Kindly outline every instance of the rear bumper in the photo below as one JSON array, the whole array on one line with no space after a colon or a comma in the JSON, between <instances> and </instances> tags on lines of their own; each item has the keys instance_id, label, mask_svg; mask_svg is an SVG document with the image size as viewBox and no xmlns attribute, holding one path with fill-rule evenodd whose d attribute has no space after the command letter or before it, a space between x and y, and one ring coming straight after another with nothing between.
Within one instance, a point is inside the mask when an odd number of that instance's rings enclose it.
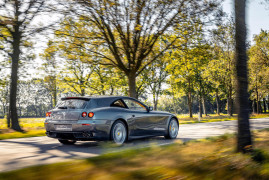
<instances>
[{"instance_id":1,"label":"rear bumper","mask_svg":"<svg viewBox=\"0 0 269 180\"><path fill-rule=\"evenodd\" d=\"M46 134L48 137L59 139L66 139L83 141L98 140L109 140L110 138L110 132L111 126L113 122L108 120L89 120L69 121L63 121L57 120L59 121L47 121L45 122ZM72 129L67 131L61 130L57 130L57 125L71 125Z\"/></svg>"},{"instance_id":2,"label":"rear bumper","mask_svg":"<svg viewBox=\"0 0 269 180\"><path fill-rule=\"evenodd\" d=\"M105 134L101 135L97 133L90 132L83 131L85 132L76 132L72 131L68 132L52 131L48 131L47 130L46 135L51 138L61 139L76 140L82 141L99 140L109 140L109 138L108 134Z\"/></svg>"}]
</instances>

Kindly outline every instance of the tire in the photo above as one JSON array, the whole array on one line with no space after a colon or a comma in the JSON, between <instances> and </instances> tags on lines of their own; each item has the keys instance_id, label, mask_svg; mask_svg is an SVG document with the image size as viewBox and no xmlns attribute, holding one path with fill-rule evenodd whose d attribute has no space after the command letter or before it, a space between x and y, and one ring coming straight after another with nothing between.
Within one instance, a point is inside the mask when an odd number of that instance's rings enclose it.
<instances>
[{"instance_id":1,"label":"tire","mask_svg":"<svg viewBox=\"0 0 269 180\"><path fill-rule=\"evenodd\" d=\"M179 127L178 122L175 118L172 118L169 123L167 131L167 134L165 136L166 139L173 139L177 138L178 132Z\"/></svg>"},{"instance_id":2,"label":"tire","mask_svg":"<svg viewBox=\"0 0 269 180\"><path fill-rule=\"evenodd\" d=\"M76 143L76 141L74 140L68 140L58 139L59 142L65 145L71 145Z\"/></svg>"},{"instance_id":3,"label":"tire","mask_svg":"<svg viewBox=\"0 0 269 180\"><path fill-rule=\"evenodd\" d=\"M122 145L127 139L127 130L126 126L123 122L118 120L119 121L116 121L113 125L111 129L111 140L115 143L119 145Z\"/></svg>"}]
</instances>

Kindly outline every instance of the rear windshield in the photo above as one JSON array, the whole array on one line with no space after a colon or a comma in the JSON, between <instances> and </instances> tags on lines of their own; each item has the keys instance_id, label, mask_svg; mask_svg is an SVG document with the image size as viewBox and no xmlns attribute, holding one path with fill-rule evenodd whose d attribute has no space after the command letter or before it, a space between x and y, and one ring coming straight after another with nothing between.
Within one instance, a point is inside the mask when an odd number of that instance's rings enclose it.
<instances>
[{"instance_id":1,"label":"rear windshield","mask_svg":"<svg viewBox=\"0 0 269 180\"><path fill-rule=\"evenodd\" d=\"M63 100L58 103L56 107L56 108L61 109L84 109L85 105L86 105L86 101L81 99L65 99L67 100Z\"/></svg>"}]
</instances>

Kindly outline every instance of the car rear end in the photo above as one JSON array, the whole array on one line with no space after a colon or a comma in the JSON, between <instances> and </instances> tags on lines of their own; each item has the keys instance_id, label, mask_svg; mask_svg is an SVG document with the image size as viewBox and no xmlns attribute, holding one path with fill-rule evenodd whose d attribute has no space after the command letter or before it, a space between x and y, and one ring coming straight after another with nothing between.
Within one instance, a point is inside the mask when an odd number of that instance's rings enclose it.
<instances>
[{"instance_id":1,"label":"car rear end","mask_svg":"<svg viewBox=\"0 0 269 180\"><path fill-rule=\"evenodd\" d=\"M54 109L46 113L45 127L47 136L52 138L72 140L97 140L108 139L109 135L108 130L110 127L101 121L96 121L94 118L94 112L91 111L94 107L91 98L77 97L69 97L67 98L63 98L57 105Z\"/></svg>"}]
</instances>

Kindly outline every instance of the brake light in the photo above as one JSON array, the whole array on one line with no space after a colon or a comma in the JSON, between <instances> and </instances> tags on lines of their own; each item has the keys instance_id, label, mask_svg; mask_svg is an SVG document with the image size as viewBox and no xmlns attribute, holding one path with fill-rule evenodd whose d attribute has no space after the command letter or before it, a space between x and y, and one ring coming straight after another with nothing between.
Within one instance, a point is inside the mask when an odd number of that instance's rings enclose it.
<instances>
[{"instance_id":1,"label":"brake light","mask_svg":"<svg viewBox=\"0 0 269 180\"><path fill-rule=\"evenodd\" d=\"M91 111L88 115L88 117L92 118L94 115L93 111L92 113Z\"/></svg>"},{"instance_id":2,"label":"brake light","mask_svg":"<svg viewBox=\"0 0 269 180\"><path fill-rule=\"evenodd\" d=\"M86 117L87 115L86 111L85 113L84 111L82 114L82 117Z\"/></svg>"},{"instance_id":3,"label":"brake light","mask_svg":"<svg viewBox=\"0 0 269 180\"><path fill-rule=\"evenodd\" d=\"M51 112L47 112L46 115L46 117L51 117Z\"/></svg>"}]
</instances>

